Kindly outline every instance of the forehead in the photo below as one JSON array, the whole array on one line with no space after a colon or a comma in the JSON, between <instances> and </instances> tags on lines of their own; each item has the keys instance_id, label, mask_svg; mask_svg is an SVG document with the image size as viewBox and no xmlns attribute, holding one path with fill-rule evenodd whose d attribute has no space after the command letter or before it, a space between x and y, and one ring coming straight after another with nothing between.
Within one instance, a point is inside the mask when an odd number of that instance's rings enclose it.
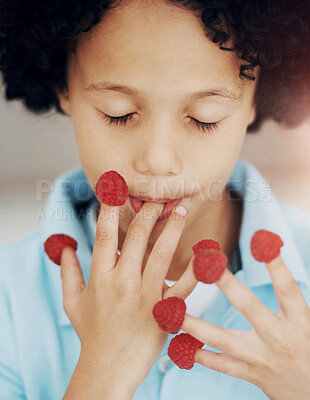
<instances>
[{"instance_id":1,"label":"forehead","mask_svg":"<svg viewBox=\"0 0 310 400\"><path fill-rule=\"evenodd\" d=\"M229 84L235 87L240 85L239 76L240 61L234 52L223 51L207 37L206 29L199 17L189 10L177 7L169 2L149 0L145 2L134 2L130 1L122 2L120 6L109 10L98 24L93 27L91 31L81 36L77 46L76 59L79 71L85 84L97 80L106 78L123 81L129 78L134 86L138 85L141 78L141 85L145 86L145 81L149 79L163 85L167 83L186 85L190 76L191 82L204 79L204 85L215 81L221 85Z\"/></svg>"}]
</instances>

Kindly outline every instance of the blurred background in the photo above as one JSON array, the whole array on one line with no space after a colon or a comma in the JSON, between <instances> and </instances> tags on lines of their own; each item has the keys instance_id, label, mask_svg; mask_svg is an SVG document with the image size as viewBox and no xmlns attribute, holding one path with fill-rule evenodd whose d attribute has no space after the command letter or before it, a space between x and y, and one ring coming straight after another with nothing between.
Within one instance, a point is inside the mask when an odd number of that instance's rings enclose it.
<instances>
[{"instance_id":1,"label":"blurred background","mask_svg":"<svg viewBox=\"0 0 310 400\"><path fill-rule=\"evenodd\" d=\"M70 117L56 115L55 110L43 116L36 116L27 111L19 101L6 102L2 95L0 99L0 146L1 150L0 165L0 246L19 238L38 229L41 224L40 211L44 210L44 205L49 193L39 198L37 194L37 185L40 180L52 182L58 175L80 164L79 158L75 142L73 127ZM281 202L292 203L310 212L310 123L306 123L295 129L285 129L272 122L267 122L257 134L248 134L239 157L254 164L270 185L272 190Z\"/></svg>"}]
</instances>

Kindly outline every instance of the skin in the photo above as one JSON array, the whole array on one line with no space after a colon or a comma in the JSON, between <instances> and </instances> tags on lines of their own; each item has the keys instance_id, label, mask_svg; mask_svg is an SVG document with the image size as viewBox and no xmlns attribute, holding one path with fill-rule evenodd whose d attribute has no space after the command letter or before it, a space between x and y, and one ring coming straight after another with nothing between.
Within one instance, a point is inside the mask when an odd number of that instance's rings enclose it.
<instances>
[{"instance_id":1,"label":"skin","mask_svg":"<svg viewBox=\"0 0 310 400\"><path fill-rule=\"evenodd\" d=\"M182 329L204 343L216 348L222 352L217 353L204 349L198 349L193 360L208 368L251 382L263 390L270 400L289 400L294 398L302 400L310 399L310 377L309 366L310 348L309 344L310 330L310 309L302 292L280 254L271 261L265 264L272 281L273 287L279 303L279 308L274 315L254 294L250 289L245 286L227 269L216 283L219 288L234 307L247 318L253 328L249 331L245 331L219 327L185 313Z\"/></svg>"},{"instance_id":2,"label":"skin","mask_svg":"<svg viewBox=\"0 0 310 400\"><path fill-rule=\"evenodd\" d=\"M248 125L256 118L253 103L256 82L241 84L238 75L238 60L236 54L222 51L205 37L201 23L192 13L158 2L137 2L130 2L110 12L92 32L80 40L76 56L69 60L68 93L59 93L61 107L73 120L78 147L86 176L93 189L102 172L112 169L117 170L126 180L130 193L136 196L178 197L186 196L183 202L190 213L184 218L176 218L173 213L164 223L155 223L164 206L146 202L135 218L128 201L122 207L110 207L101 202L89 280L86 287L80 265L74 250L67 246L62 253L61 268L65 310L81 341L81 354L64 399L130 399L157 359L169 335L159 328L151 313L154 304L163 299L174 296L186 299L198 283L194 275L192 245L203 238L211 238L218 241L229 259L238 239L242 213L242 202L230 201L225 192L225 186L237 161ZM280 255L266 265L280 306L275 315L227 269L216 283L232 305L246 317L253 327L249 332L219 327L186 314L181 328L204 343L219 349L222 354L198 348L194 361L209 368L249 381L261 388L271 400L310 399L309 345L310 331L310 310L290 271ZM82 90L84 86L104 79L144 90L144 95L138 97L109 91L96 97ZM229 102L218 95L196 100L185 97L192 92L215 87L227 88L240 98L237 102ZM133 112L135 117L125 127L110 127L97 110L116 117ZM217 132L204 133L189 123L189 116L208 123L220 121ZM171 288L164 284L164 277L177 281ZM184 193L175 193L180 183L184 183ZM199 190L193 190L194 182L198 182ZM122 249L120 257L116 253L117 247ZM165 188L157 192L156 187Z\"/></svg>"},{"instance_id":3,"label":"skin","mask_svg":"<svg viewBox=\"0 0 310 400\"><path fill-rule=\"evenodd\" d=\"M231 199L225 188L239 155L246 133L247 126L255 119L254 97L256 82L239 79L240 61L235 53L221 50L206 37L203 24L192 12L160 2L153 3L125 2L119 7L109 11L93 30L79 39L76 55L70 57L68 69L68 92L59 93L61 108L72 118L80 157L87 178L93 190L98 179L103 172L112 169L118 171L126 180L131 195L140 196L178 198L185 197L182 203L189 211L187 222L174 255L166 279L177 280L185 270L193 253L192 246L201 239L210 238L217 241L230 260L238 239L242 216L242 202ZM143 95L130 95L115 91L106 91L102 93L91 93L83 88L103 80L132 87L143 91ZM120 208L119 245L120 250L135 214L128 201ZM220 88L231 91L239 100L233 101L219 95L210 95L197 100L190 96L195 92ZM150 236L143 264L143 269L154 244L163 230L167 220L156 224ZM134 112L133 118L127 121L127 125L109 125L103 114L118 117ZM219 122L217 130L204 132L197 127L190 118L207 123Z\"/></svg>"}]
</instances>

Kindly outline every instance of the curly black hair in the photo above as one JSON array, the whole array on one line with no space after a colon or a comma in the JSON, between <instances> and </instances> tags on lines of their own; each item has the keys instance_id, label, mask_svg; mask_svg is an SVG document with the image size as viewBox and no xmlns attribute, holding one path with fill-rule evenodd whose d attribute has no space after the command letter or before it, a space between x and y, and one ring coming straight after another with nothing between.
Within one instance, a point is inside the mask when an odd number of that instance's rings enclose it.
<instances>
[{"instance_id":1,"label":"curly black hair","mask_svg":"<svg viewBox=\"0 0 310 400\"><path fill-rule=\"evenodd\" d=\"M310 115L310 103L309 42L310 21L307 21L310 9L309 0L164 0L169 4L193 11L201 18L206 29L206 35L224 51L235 51L241 61L239 78L254 80L254 68L260 67L255 95L256 119L248 128L248 132L255 132L265 119L272 119L287 126L297 126ZM67 69L70 52L75 53L79 35L89 31L98 23L107 11L120 5L123 0L0 0L0 69L5 90L5 100L21 99L28 110L40 115L54 107L58 113L64 114L60 106L56 90L63 91L67 89ZM225 47L228 42L233 44L229 47Z\"/></svg>"}]
</instances>

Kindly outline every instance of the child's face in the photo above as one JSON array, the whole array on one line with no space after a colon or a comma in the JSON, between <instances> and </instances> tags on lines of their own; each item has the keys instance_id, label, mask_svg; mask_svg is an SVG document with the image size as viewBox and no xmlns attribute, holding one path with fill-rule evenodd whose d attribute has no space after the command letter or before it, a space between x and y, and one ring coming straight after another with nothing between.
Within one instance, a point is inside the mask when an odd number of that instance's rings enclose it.
<instances>
[{"instance_id":1,"label":"child's face","mask_svg":"<svg viewBox=\"0 0 310 400\"><path fill-rule=\"evenodd\" d=\"M68 75L68 94L59 94L62 109L72 117L79 152L85 173L93 189L100 175L107 170L117 170L125 179L129 188L129 193L138 197L148 196L158 198L185 198L182 203L189 209L188 226L211 208L214 203L222 200L226 184L238 158L248 125L254 120L255 114L253 103L256 82L245 80L243 85L239 78L239 60L234 52L220 50L217 44L212 43L205 34L203 24L192 12L159 2L155 4L134 1L110 11L92 31L84 34L83 39L79 41L76 55L70 59ZM131 94L116 90L88 91L84 88L102 81L129 87L140 91ZM127 232L129 225L135 215L128 201L121 207L120 226L123 232ZM109 125L103 114L118 117L134 112L132 120L128 120L126 125ZM204 132L197 127L191 118L207 123L217 123L217 129ZM167 220L156 224L152 234L154 238L158 236ZM194 92L209 91L208 96L194 97Z\"/></svg>"}]
</instances>

